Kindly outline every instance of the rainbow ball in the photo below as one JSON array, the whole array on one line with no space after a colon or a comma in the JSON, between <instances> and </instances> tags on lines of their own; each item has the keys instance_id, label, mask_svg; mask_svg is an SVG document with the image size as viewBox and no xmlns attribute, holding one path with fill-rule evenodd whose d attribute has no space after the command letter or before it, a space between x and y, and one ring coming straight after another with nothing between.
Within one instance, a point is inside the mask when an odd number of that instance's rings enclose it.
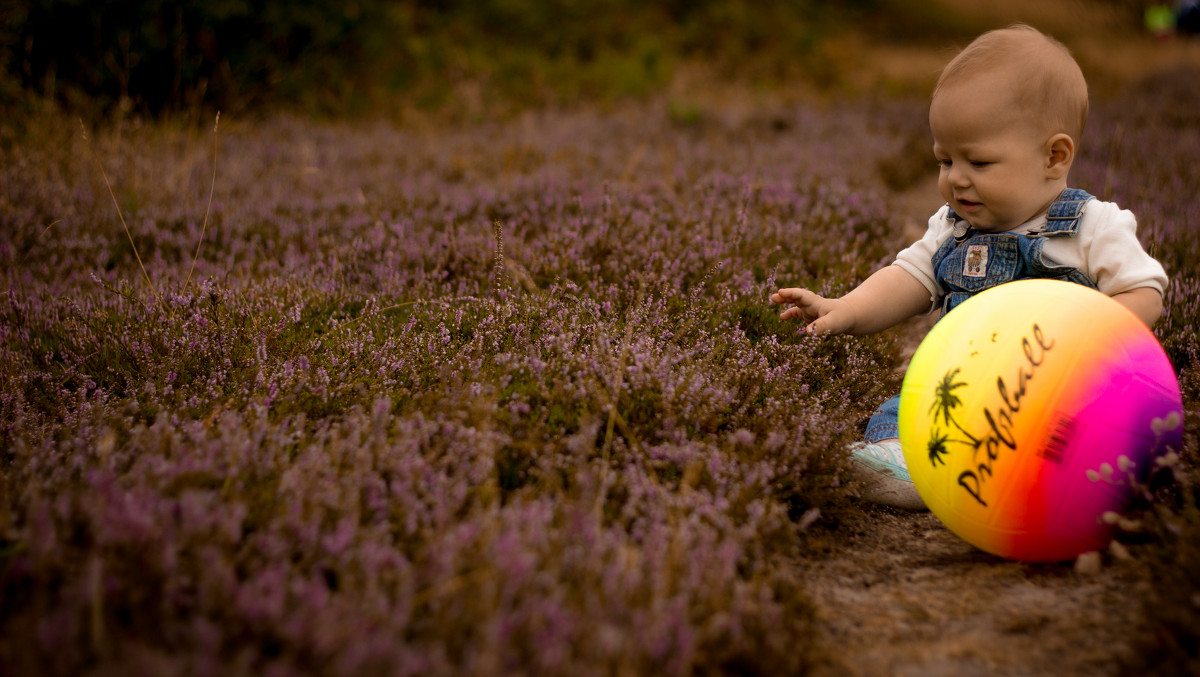
<instances>
[{"instance_id":1,"label":"rainbow ball","mask_svg":"<svg viewBox=\"0 0 1200 677\"><path fill-rule=\"evenodd\" d=\"M951 530L974 546L996 555L1026 561L1059 561L1108 546L1114 529L1107 514L1126 510L1138 483L1145 482L1160 456L1181 445L1183 422L1181 395L1174 369L1152 332L1132 313L1102 293L1074 283L1051 280L1028 280L1000 285L966 300L933 327L914 355L903 382L899 415L900 438L914 485L929 509Z\"/></svg>"}]
</instances>

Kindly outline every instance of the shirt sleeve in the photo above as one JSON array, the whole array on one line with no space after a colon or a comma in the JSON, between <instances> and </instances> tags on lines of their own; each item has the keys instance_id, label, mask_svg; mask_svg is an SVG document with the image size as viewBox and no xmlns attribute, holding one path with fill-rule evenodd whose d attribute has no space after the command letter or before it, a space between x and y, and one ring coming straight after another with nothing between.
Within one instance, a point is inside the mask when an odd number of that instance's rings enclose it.
<instances>
[{"instance_id":1,"label":"shirt sleeve","mask_svg":"<svg viewBox=\"0 0 1200 677\"><path fill-rule=\"evenodd\" d=\"M918 280L930 293L930 311L939 307L944 292L937 283L932 265L932 258L945 240L952 235L952 225L947 217L949 206L944 206L929 219L926 232L921 239L899 252L893 265L899 266Z\"/></svg>"},{"instance_id":2,"label":"shirt sleeve","mask_svg":"<svg viewBox=\"0 0 1200 677\"><path fill-rule=\"evenodd\" d=\"M1143 249L1137 237L1137 221L1132 212L1121 209L1114 203L1095 200L1088 204L1076 236L1069 238L1055 238L1047 240L1044 251L1047 257L1060 263L1073 266L1085 273L1095 282L1099 291L1111 296L1143 287L1153 288L1161 294L1166 288L1168 280L1164 267Z\"/></svg>"}]
</instances>

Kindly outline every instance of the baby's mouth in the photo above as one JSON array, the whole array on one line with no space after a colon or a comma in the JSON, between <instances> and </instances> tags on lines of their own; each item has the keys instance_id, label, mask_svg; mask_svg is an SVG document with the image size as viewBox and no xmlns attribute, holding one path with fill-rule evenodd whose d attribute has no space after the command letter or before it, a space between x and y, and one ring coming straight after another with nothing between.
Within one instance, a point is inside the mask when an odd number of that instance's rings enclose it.
<instances>
[{"instance_id":1,"label":"baby's mouth","mask_svg":"<svg viewBox=\"0 0 1200 677\"><path fill-rule=\"evenodd\" d=\"M960 199L957 200L959 204L963 209L968 211L973 210L979 207L983 203L968 200Z\"/></svg>"}]
</instances>

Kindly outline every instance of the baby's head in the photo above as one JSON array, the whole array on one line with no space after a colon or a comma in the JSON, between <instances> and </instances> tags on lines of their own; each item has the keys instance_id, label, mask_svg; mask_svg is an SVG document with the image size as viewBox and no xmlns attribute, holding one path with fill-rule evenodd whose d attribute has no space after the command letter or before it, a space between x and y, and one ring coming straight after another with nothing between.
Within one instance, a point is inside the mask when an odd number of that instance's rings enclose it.
<instances>
[{"instance_id":1,"label":"baby's head","mask_svg":"<svg viewBox=\"0 0 1200 677\"><path fill-rule=\"evenodd\" d=\"M935 100L942 91L987 74L1008 85L1006 93L1035 126L1047 134L1066 133L1078 144L1085 127L1088 115L1088 87L1080 68L1066 47L1056 40L1027 25L1015 24L1007 28L991 31L980 36L958 54L942 71L933 94Z\"/></svg>"},{"instance_id":2,"label":"baby's head","mask_svg":"<svg viewBox=\"0 0 1200 677\"><path fill-rule=\"evenodd\" d=\"M942 166L939 188L956 212L980 230L1005 231L1023 223L1044 210L1063 188L1088 116L1087 84L1076 62L1061 43L1028 26L1019 24L981 35L950 62L940 76L931 100L930 123L935 142L934 151Z\"/></svg>"}]
</instances>

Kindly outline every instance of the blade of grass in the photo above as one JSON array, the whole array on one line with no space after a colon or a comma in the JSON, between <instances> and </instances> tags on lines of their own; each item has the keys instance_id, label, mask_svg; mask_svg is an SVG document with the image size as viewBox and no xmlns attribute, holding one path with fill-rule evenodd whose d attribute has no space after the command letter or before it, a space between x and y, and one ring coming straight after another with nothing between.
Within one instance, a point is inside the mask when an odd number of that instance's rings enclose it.
<instances>
[{"instance_id":1,"label":"blade of grass","mask_svg":"<svg viewBox=\"0 0 1200 677\"><path fill-rule=\"evenodd\" d=\"M80 117L80 124L84 140L95 163L105 183L127 237L132 248L142 273L151 291L161 308L166 312L166 306L146 270L121 209L110 182L88 136L86 127Z\"/></svg>"},{"instance_id":2,"label":"blade of grass","mask_svg":"<svg viewBox=\"0 0 1200 677\"><path fill-rule=\"evenodd\" d=\"M220 112L218 111L214 122L213 137L213 170L207 207L202 227L202 232L187 276L184 283L184 287L187 287L190 282L205 234L206 234L207 225L211 211L211 206L215 185L217 166L217 161L218 139L217 135L219 123Z\"/></svg>"}]
</instances>

